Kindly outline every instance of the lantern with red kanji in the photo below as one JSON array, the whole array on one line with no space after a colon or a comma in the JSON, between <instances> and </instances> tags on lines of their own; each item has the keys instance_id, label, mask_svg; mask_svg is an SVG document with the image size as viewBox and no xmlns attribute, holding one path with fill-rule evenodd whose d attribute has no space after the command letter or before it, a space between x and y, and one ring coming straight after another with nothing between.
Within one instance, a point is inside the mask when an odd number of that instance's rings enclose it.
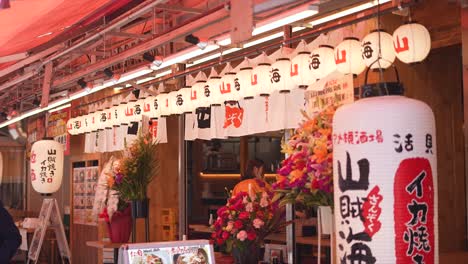
<instances>
[{"instance_id":1,"label":"lantern with red kanji","mask_svg":"<svg viewBox=\"0 0 468 264\"><path fill-rule=\"evenodd\" d=\"M34 190L42 194L50 194L56 192L60 187L62 182L64 158L64 149L62 144L54 140L41 140L34 143L31 148L30 171L31 183Z\"/></svg>"},{"instance_id":2,"label":"lantern with red kanji","mask_svg":"<svg viewBox=\"0 0 468 264\"><path fill-rule=\"evenodd\" d=\"M309 85L315 82L316 80L311 73L311 69L309 68L310 52L308 51L301 51L291 60L291 67L290 74L292 82L296 85L294 86L301 89L306 89Z\"/></svg>"},{"instance_id":3,"label":"lantern with red kanji","mask_svg":"<svg viewBox=\"0 0 468 264\"><path fill-rule=\"evenodd\" d=\"M222 77L220 83L219 82L220 97L223 102L228 101L236 101L240 99L240 92L239 94L240 87L236 87L236 74L232 68L229 63L227 64L225 71L226 71Z\"/></svg>"},{"instance_id":4,"label":"lantern with red kanji","mask_svg":"<svg viewBox=\"0 0 468 264\"><path fill-rule=\"evenodd\" d=\"M352 104L342 106L335 113L333 123L333 162L335 218L337 244L336 259L356 259L358 255L368 263L438 263L438 219L436 131L434 115L430 107L423 102L402 96L388 83L386 91L378 86L363 89L363 94L367 97ZM379 94L388 94L393 96L379 96Z\"/></svg>"},{"instance_id":5,"label":"lantern with red kanji","mask_svg":"<svg viewBox=\"0 0 468 264\"><path fill-rule=\"evenodd\" d=\"M363 60L366 65L372 69L385 69L391 66L395 59L395 52L393 46L392 34L391 35L383 30L375 30L366 36L365 36L361 43L361 51ZM379 50L381 55L379 59Z\"/></svg>"},{"instance_id":6,"label":"lantern with red kanji","mask_svg":"<svg viewBox=\"0 0 468 264\"><path fill-rule=\"evenodd\" d=\"M221 76L212 68L210 75L204 87L203 92L203 97L204 101L202 105L207 107L211 105L212 106L218 106L222 104L223 102L221 98L221 94L220 92L219 85L221 80Z\"/></svg>"},{"instance_id":7,"label":"lantern with red kanji","mask_svg":"<svg viewBox=\"0 0 468 264\"><path fill-rule=\"evenodd\" d=\"M349 74L358 75L365 70L366 66L362 58L361 49L361 43L358 38L348 37L343 40L335 49L335 63L338 71L344 74Z\"/></svg>"},{"instance_id":8,"label":"lantern with red kanji","mask_svg":"<svg viewBox=\"0 0 468 264\"><path fill-rule=\"evenodd\" d=\"M325 45L321 45L312 52L310 56L309 67L311 71L312 76L316 79L320 79L325 77L334 71L335 71L336 67L334 56L334 48L331 46Z\"/></svg>"},{"instance_id":9,"label":"lantern with red kanji","mask_svg":"<svg viewBox=\"0 0 468 264\"><path fill-rule=\"evenodd\" d=\"M169 94L167 93L160 93L158 96L158 103L161 109L160 112L160 116L163 117L167 117L172 114L171 111L169 100Z\"/></svg>"},{"instance_id":10,"label":"lantern with red kanji","mask_svg":"<svg viewBox=\"0 0 468 264\"><path fill-rule=\"evenodd\" d=\"M251 80L253 68L250 66L246 65L245 67L241 67L238 73L237 74L238 83L240 88L240 99L247 99L245 100L253 99L253 95L251 94L252 88Z\"/></svg>"},{"instance_id":11,"label":"lantern with red kanji","mask_svg":"<svg viewBox=\"0 0 468 264\"><path fill-rule=\"evenodd\" d=\"M396 56L399 60L403 62L408 64L421 62L427 57L430 51L431 47L431 38L429 32L423 25L415 23L409 23L404 25L403 25L396 29L393 34L393 45Z\"/></svg>"},{"instance_id":12,"label":"lantern with red kanji","mask_svg":"<svg viewBox=\"0 0 468 264\"><path fill-rule=\"evenodd\" d=\"M271 68L271 64L267 62L261 62L253 69L251 77L251 84L252 88L250 92L246 93L248 97L252 96L252 97L257 95L264 96L269 96L272 91L271 88L271 84L269 76L269 73ZM246 97L246 95L243 96Z\"/></svg>"}]
</instances>

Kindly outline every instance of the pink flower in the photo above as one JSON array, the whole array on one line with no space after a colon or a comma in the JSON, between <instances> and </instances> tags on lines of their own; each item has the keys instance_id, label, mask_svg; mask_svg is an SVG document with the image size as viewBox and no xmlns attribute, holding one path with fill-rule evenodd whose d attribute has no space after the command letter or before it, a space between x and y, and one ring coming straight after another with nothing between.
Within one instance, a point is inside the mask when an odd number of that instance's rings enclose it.
<instances>
[{"instance_id":1,"label":"pink flower","mask_svg":"<svg viewBox=\"0 0 468 264\"><path fill-rule=\"evenodd\" d=\"M243 211L245 212L241 212L238 217L240 218L238 219L244 220L249 218L249 212Z\"/></svg>"},{"instance_id":2,"label":"pink flower","mask_svg":"<svg viewBox=\"0 0 468 264\"><path fill-rule=\"evenodd\" d=\"M246 206L246 211L249 212L253 212L253 204L252 203L248 203Z\"/></svg>"},{"instance_id":3,"label":"pink flower","mask_svg":"<svg viewBox=\"0 0 468 264\"><path fill-rule=\"evenodd\" d=\"M259 229L264 225L264 221L260 220L262 219L257 218L253 220L253 226L258 229Z\"/></svg>"},{"instance_id":4,"label":"pink flower","mask_svg":"<svg viewBox=\"0 0 468 264\"><path fill-rule=\"evenodd\" d=\"M262 197L260 202L260 206L263 207L263 208L268 206L268 204L269 204L267 199L263 197Z\"/></svg>"},{"instance_id":5,"label":"pink flower","mask_svg":"<svg viewBox=\"0 0 468 264\"><path fill-rule=\"evenodd\" d=\"M245 241L246 238L247 240L248 235L246 231L244 230L243 230L239 232L236 237L241 241Z\"/></svg>"},{"instance_id":6,"label":"pink flower","mask_svg":"<svg viewBox=\"0 0 468 264\"><path fill-rule=\"evenodd\" d=\"M233 228L234 226L234 222L230 221L229 221L226 227L226 231L230 232Z\"/></svg>"}]
</instances>

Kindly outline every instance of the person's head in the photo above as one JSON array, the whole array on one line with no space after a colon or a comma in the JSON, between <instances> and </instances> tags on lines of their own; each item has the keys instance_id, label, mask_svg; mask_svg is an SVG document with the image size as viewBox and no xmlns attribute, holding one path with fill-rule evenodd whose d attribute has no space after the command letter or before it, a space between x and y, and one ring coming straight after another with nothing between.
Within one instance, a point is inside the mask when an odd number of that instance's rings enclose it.
<instances>
[{"instance_id":1,"label":"person's head","mask_svg":"<svg viewBox=\"0 0 468 264\"><path fill-rule=\"evenodd\" d=\"M245 170L243 175L242 176L242 180L258 178L263 180L264 172L264 163L262 160L255 158L257 159L249 160L248 162Z\"/></svg>"}]
</instances>

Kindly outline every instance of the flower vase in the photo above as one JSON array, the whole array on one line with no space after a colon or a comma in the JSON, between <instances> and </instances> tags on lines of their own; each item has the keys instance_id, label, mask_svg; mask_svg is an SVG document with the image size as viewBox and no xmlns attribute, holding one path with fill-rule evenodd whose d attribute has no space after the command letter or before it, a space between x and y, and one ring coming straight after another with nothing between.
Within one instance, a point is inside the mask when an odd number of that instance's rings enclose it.
<instances>
[{"instance_id":1,"label":"flower vase","mask_svg":"<svg viewBox=\"0 0 468 264\"><path fill-rule=\"evenodd\" d=\"M257 264L260 259L260 246L257 244L253 244L243 250L240 249L236 247L233 247L231 253L234 259L234 263L237 264Z\"/></svg>"},{"instance_id":2,"label":"flower vase","mask_svg":"<svg viewBox=\"0 0 468 264\"><path fill-rule=\"evenodd\" d=\"M131 210L130 206L127 206L124 211L116 211L112 216L110 223L108 223L109 238L114 243L125 243L129 241L130 236L132 228L132 221Z\"/></svg>"},{"instance_id":3,"label":"flower vase","mask_svg":"<svg viewBox=\"0 0 468 264\"><path fill-rule=\"evenodd\" d=\"M131 201L132 209L132 216L134 219L139 218L146 218L148 217L149 199L146 198L142 200L133 200Z\"/></svg>"}]
</instances>

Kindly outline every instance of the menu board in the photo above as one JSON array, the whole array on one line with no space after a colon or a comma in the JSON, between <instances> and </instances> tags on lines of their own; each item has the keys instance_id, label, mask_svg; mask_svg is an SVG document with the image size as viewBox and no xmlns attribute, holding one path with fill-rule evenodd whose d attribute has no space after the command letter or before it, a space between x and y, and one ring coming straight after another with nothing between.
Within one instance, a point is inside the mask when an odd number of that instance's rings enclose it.
<instances>
[{"instance_id":1,"label":"menu board","mask_svg":"<svg viewBox=\"0 0 468 264\"><path fill-rule=\"evenodd\" d=\"M73 199L73 224L97 225L97 218L93 213L93 208L94 198L98 185L98 181L99 167L95 166L96 167L91 167L73 168L73 188L74 192Z\"/></svg>"},{"instance_id":2,"label":"menu board","mask_svg":"<svg viewBox=\"0 0 468 264\"><path fill-rule=\"evenodd\" d=\"M130 244L125 246L126 248L123 253L123 259L119 257L119 263L132 264L215 264L213 249L208 240L187 240L185 241L162 242L152 243Z\"/></svg>"},{"instance_id":3,"label":"menu board","mask_svg":"<svg viewBox=\"0 0 468 264\"><path fill-rule=\"evenodd\" d=\"M47 137L53 138L56 141L60 143L64 146L64 154L67 155L70 153L70 144L69 142L70 136L67 131L66 125L70 116L70 108L52 112L48 115L47 124Z\"/></svg>"}]
</instances>

